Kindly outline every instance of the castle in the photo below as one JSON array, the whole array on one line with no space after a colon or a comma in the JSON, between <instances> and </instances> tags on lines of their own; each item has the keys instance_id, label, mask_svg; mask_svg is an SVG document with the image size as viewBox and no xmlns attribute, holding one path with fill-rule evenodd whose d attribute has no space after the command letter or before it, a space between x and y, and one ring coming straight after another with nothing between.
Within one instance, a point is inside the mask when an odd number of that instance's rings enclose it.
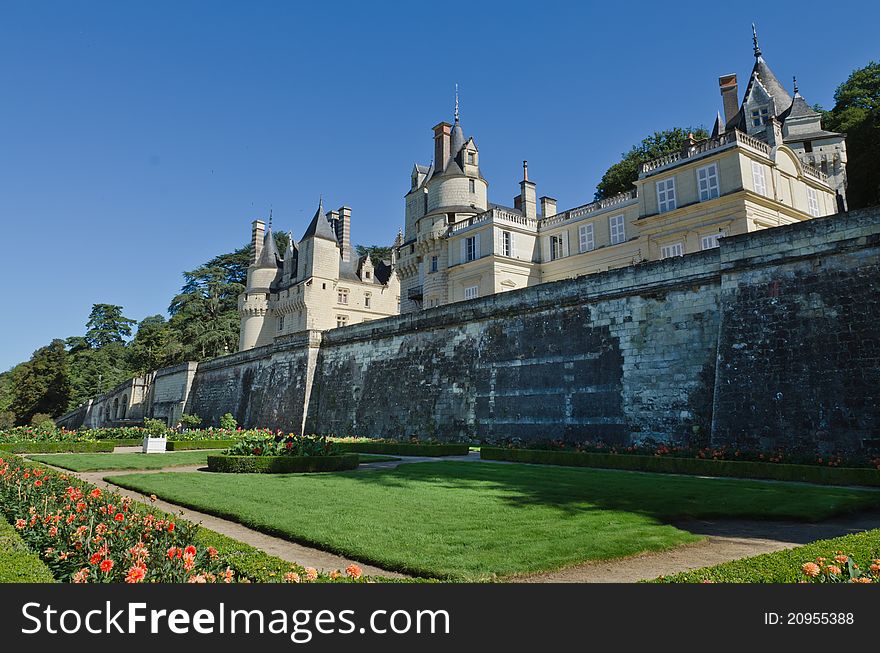
<instances>
[{"instance_id":1,"label":"castle","mask_svg":"<svg viewBox=\"0 0 880 653\"><path fill-rule=\"evenodd\" d=\"M753 26L755 62L741 104L738 100L736 75L723 75L719 81L725 116L717 115L710 138L698 141L692 138L681 151L642 165L633 191L558 212L555 198L538 196L525 160L519 194L510 206L490 203L487 194L488 185L480 170L480 153L473 138L466 138L459 117L457 97L453 124L442 122L434 127L434 163L414 166L406 199L405 238L397 256L402 292L401 311L405 313L529 286L717 247L720 238L820 217L845 210L846 156L844 135L822 130L819 114L812 110L796 88L790 96L763 58Z\"/></svg>"}]
</instances>

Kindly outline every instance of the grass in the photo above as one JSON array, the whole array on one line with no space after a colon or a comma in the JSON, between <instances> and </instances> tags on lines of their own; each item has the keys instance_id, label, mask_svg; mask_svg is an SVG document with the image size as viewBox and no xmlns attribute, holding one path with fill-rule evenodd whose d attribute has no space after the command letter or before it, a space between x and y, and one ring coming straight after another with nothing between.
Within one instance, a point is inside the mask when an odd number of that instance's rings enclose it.
<instances>
[{"instance_id":1,"label":"grass","mask_svg":"<svg viewBox=\"0 0 880 653\"><path fill-rule=\"evenodd\" d=\"M386 462L397 461L401 460L401 458L394 456L374 454L359 454L361 464L368 463Z\"/></svg>"},{"instance_id":2,"label":"grass","mask_svg":"<svg viewBox=\"0 0 880 653\"><path fill-rule=\"evenodd\" d=\"M666 577L661 577L653 582L678 583L698 583L709 580L719 583L796 583L805 579L800 567L805 563L814 561L819 556L831 560L838 551L850 556L866 570L871 560L880 557L880 528L867 531L824 540L819 540L799 547L741 559L710 567L693 570Z\"/></svg>"},{"instance_id":3,"label":"grass","mask_svg":"<svg viewBox=\"0 0 880 653\"><path fill-rule=\"evenodd\" d=\"M35 455L28 457L32 460L74 471L83 472L102 470L137 470L160 469L166 467L207 464L207 452L194 452L186 451L155 454L131 453L120 453Z\"/></svg>"},{"instance_id":4,"label":"grass","mask_svg":"<svg viewBox=\"0 0 880 653\"><path fill-rule=\"evenodd\" d=\"M173 473L109 477L112 483L243 523L256 529L406 573L452 580L480 580L555 569L587 560L615 558L651 550L660 550L701 539L669 524L676 517L742 517L811 520L879 504L880 494L875 491L736 480L634 473L608 470L455 462L405 464L394 469L328 474L282 475L220 475Z\"/></svg>"}]
</instances>

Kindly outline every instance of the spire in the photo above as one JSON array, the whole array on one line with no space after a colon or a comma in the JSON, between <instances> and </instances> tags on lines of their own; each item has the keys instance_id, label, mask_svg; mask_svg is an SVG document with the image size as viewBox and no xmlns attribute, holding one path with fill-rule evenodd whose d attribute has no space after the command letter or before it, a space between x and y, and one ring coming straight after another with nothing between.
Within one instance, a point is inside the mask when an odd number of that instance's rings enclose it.
<instances>
[{"instance_id":1,"label":"spire","mask_svg":"<svg viewBox=\"0 0 880 653\"><path fill-rule=\"evenodd\" d=\"M458 85L456 82L455 87L455 101L454 118L454 122L457 123L459 122L459 100L458 89Z\"/></svg>"},{"instance_id":2,"label":"spire","mask_svg":"<svg viewBox=\"0 0 880 653\"><path fill-rule=\"evenodd\" d=\"M266 229L263 245L259 258L256 263L256 267L261 268L277 268L281 258L278 252L271 226Z\"/></svg>"},{"instance_id":3,"label":"spire","mask_svg":"<svg viewBox=\"0 0 880 653\"><path fill-rule=\"evenodd\" d=\"M465 141L463 130L460 123L458 91L458 85L456 84L454 119L454 123L451 134L451 150L450 155L452 159L456 158L464 145Z\"/></svg>"},{"instance_id":4,"label":"spire","mask_svg":"<svg viewBox=\"0 0 880 653\"><path fill-rule=\"evenodd\" d=\"M312 237L330 240L337 244L338 242L335 232L326 217L323 207L323 201L321 195L318 208L303 237L302 240Z\"/></svg>"},{"instance_id":5,"label":"spire","mask_svg":"<svg viewBox=\"0 0 880 653\"><path fill-rule=\"evenodd\" d=\"M722 120L720 112L717 112L716 118L710 138L714 140L719 138L721 134L725 132L725 125Z\"/></svg>"},{"instance_id":6,"label":"spire","mask_svg":"<svg viewBox=\"0 0 880 653\"><path fill-rule=\"evenodd\" d=\"M798 97L800 96L796 77L795 75L793 78L793 85L794 97Z\"/></svg>"},{"instance_id":7,"label":"spire","mask_svg":"<svg viewBox=\"0 0 880 653\"><path fill-rule=\"evenodd\" d=\"M755 23L752 23L753 38L754 56L757 58L761 58L762 54L761 50L759 46L757 33Z\"/></svg>"}]
</instances>

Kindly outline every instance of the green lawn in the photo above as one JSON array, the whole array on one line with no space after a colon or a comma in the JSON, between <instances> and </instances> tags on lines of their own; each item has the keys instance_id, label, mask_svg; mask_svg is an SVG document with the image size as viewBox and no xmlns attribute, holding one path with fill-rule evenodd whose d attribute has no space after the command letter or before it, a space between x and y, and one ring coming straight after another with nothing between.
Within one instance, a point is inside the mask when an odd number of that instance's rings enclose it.
<instances>
[{"instance_id":1,"label":"green lawn","mask_svg":"<svg viewBox=\"0 0 880 653\"><path fill-rule=\"evenodd\" d=\"M782 483L635 473L608 470L462 462L405 464L394 469L326 474L276 475L265 474L239 475L168 473L109 477L110 482L146 493L154 493L173 502L232 519L260 530L403 572L454 580L475 580L554 569L587 560L614 558L648 550L659 550L700 539L667 523L674 518L723 516L813 520L880 503L880 492Z\"/></svg>"},{"instance_id":2,"label":"green lawn","mask_svg":"<svg viewBox=\"0 0 880 653\"><path fill-rule=\"evenodd\" d=\"M136 470L159 469L165 467L181 466L202 464L206 466L208 452L202 451L183 451L154 454L130 453L63 454L43 455L33 455L28 457L32 460L79 472L102 470Z\"/></svg>"},{"instance_id":3,"label":"green lawn","mask_svg":"<svg viewBox=\"0 0 880 653\"><path fill-rule=\"evenodd\" d=\"M396 461L401 460L399 457L395 456L376 454L364 454L360 453L359 457L361 464L367 463L384 462Z\"/></svg>"},{"instance_id":4,"label":"green lawn","mask_svg":"<svg viewBox=\"0 0 880 653\"><path fill-rule=\"evenodd\" d=\"M633 473L609 470L454 462L405 464L394 469L326 474L135 474L108 478L113 483L234 520L257 529L406 573L456 580L475 580L553 569L588 560L614 558L644 551L663 549L700 539L667 523L675 518L720 516L812 520L880 503L879 492L770 482Z\"/></svg>"}]
</instances>

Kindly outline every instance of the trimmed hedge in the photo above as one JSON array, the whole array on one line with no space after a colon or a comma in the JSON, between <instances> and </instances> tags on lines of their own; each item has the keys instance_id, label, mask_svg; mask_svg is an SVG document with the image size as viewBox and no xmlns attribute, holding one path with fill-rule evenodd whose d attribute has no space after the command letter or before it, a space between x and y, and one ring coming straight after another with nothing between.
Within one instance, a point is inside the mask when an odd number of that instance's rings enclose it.
<instances>
[{"instance_id":1,"label":"trimmed hedge","mask_svg":"<svg viewBox=\"0 0 880 653\"><path fill-rule=\"evenodd\" d=\"M430 457L467 455L469 451L469 444L425 444L382 442L335 442L338 449L344 452L412 456L430 456Z\"/></svg>"},{"instance_id":2,"label":"trimmed hedge","mask_svg":"<svg viewBox=\"0 0 880 653\"><path fill-rule=\"evenodd\" d=\"M670 457L543 450L513 449L483 446L480 453L481 459L540 464L615 469L650 472L802 482L830 485L880 486L880 470L865 468L839 468L805 465Z\"/></svg>"},{"instance_id":3,"label":"trimmed hedge","mask_svg":"<svg viewBox=\"0 0 880 653\"><path fill-rule=\"evenodd\" d=\"M213 472L236 473L287 473L310 472L327 472L356 469L359 464L359 455L350 453L341 455L321 456L246 456L208 455L208 469Z\"/></svg>"},{"instance_id":4,"label":"trimmed hedge","mask_svg":"<svg viewBox=\"0 0 880 653\"><path fill-rule=\"evenodd\" d=\"M226 449L234 444L237 440L183 440L179 441L168 441L166 445L166 451L172 451L194 450L207 449Z\"/></svg>"},{"instance_id":5,"label":"trimmed hedge","mask_svg":"<svg viewBox=\"0 0 880 653\"><path fill-rule=\"evenodd\" d=\"M697 569L669 576L662 576L650 582L661 583L700 583L708 580L719 583L797 583L806 579L801 570L803 563L815 561L816 557L832 558L838 550L851 557L864 568L880 552L880 528L830 539L815 541L802 546L735 560L711 567Z\"/></svg>"},{"instance_id":6,"label":"trimmed hedge","mask_svg":"<svg viewBox=\"0 0 880 653\"><path fill-rule=\"evenodd\" d=\"M0 583L54 583L55 581L50 570L43 562L37 554L32 552L18 534L13 526L0 515Z\"/></svg>"},{"instance_id":7,"label":"trimmed hedge","mask_svg":"<svg viewBox=\"0 0 880 653\"><path fill-rule=\"evenodd\" d=\"M109 441L87 442L34 442L4 443L0 444L0 450L16 454L45 453L83 453L112 452L115 446L113 442Z\"/></svg>"},{"instance_id":8,"label":"trimmed hedge","mask_svg":"<svg viewBox=\"0 0 880 653\"><path fill-rule=\"evenodd\" d=\"M108 442L113 443L116 447L121 447L142 446L143 440L142 438L140 439L115 439L101 440L104 442Z\"/></svg>"}]
</instances>

